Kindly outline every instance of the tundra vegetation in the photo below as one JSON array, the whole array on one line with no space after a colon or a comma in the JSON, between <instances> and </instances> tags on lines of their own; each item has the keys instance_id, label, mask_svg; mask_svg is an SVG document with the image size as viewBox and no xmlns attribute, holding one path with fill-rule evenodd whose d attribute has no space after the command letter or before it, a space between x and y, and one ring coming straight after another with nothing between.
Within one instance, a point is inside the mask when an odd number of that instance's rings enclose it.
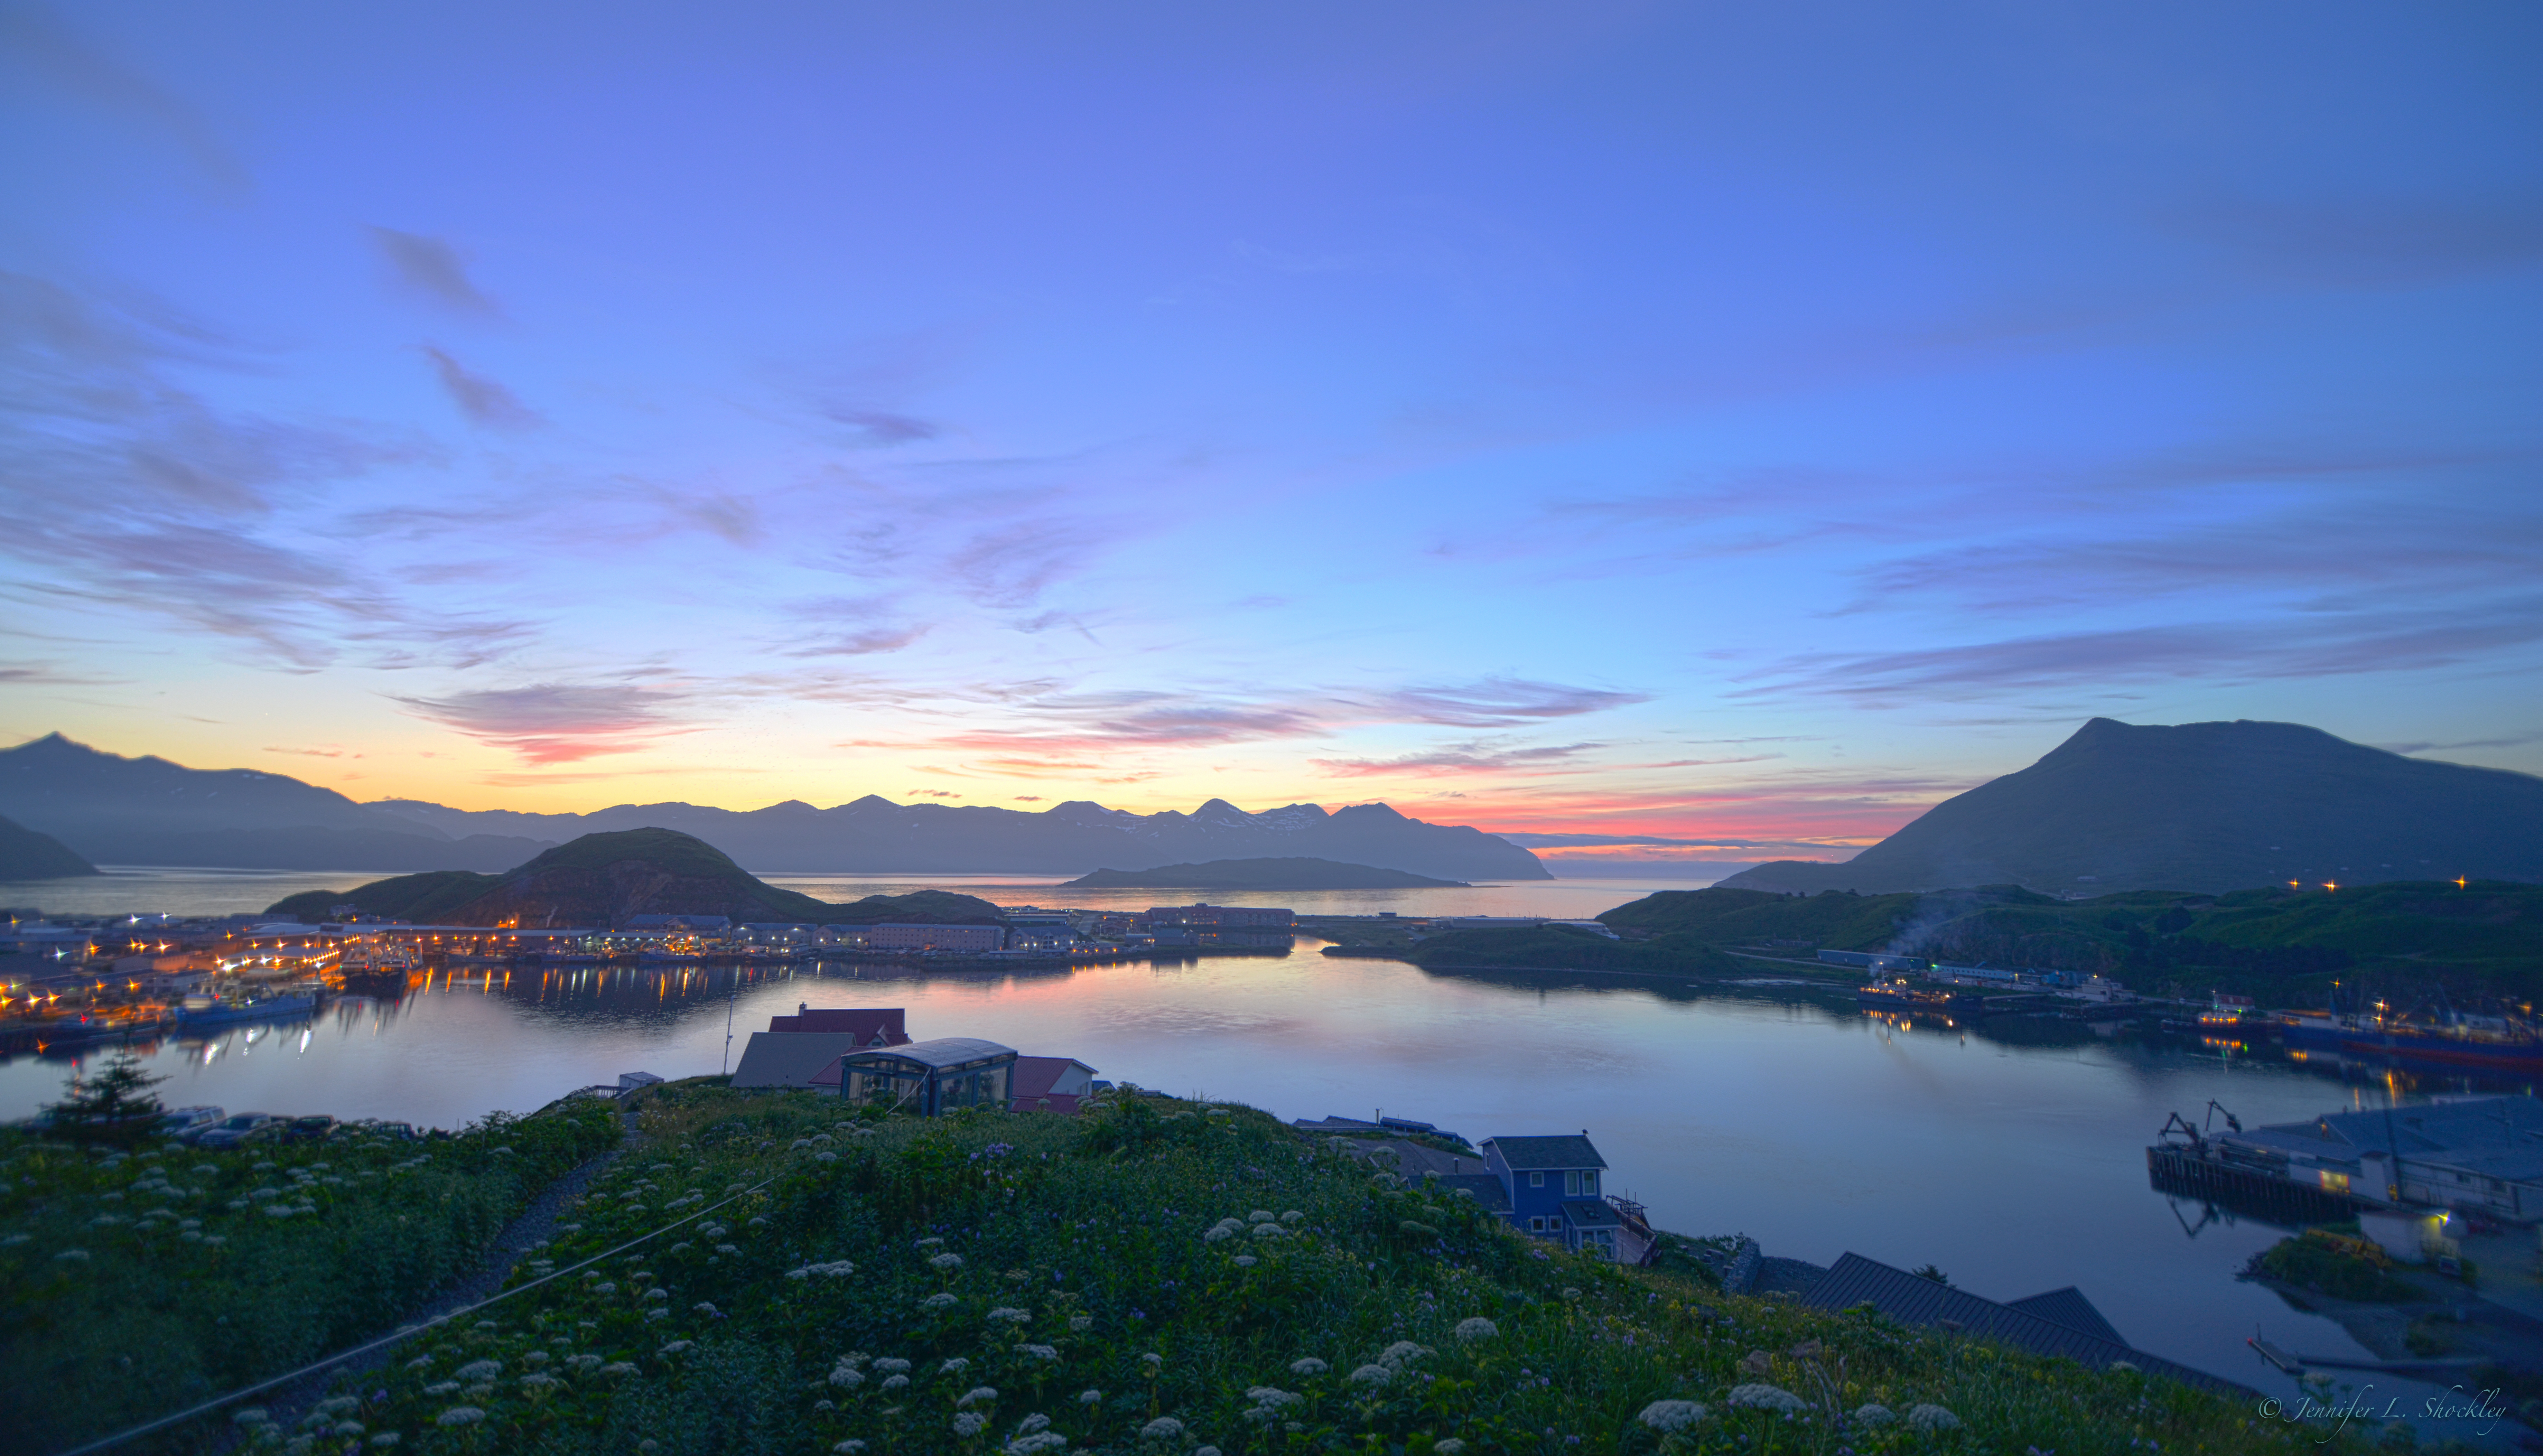
<instances>
[{"instance_id":1,"label":"tundra vegetation","mask_svg":"<svg viewBox=\"0 0 2543 1456\"><path fill-rule=\"evenodd\" d=\"M493 1116L455 1135L410 1140L352 1133L311 1143L256 1143L215 1153L164 1142L125 1147L0 1129L0 1449L54 1452L293 1368L387 1329L449 1281L481 1266L487 1245L542 1189L622 1135L614 1107L583 1102L535 1117ZM169 1449L197 1447L199 1431Z\"/></svg>"},{"instance_id":2,"label":"tundra vegetation","mask_svg":"<svg viewBox=\"0 0 2543 1456\"><path fill-rule=\"evenodd\" d=\"M880 1117L810 1094L737 1094L707 1079L647 1090L630 1149L562 1215L554 1242L515 1273L512 1298L418 1335L388 1367L345 1378L336 1397L288 1422L243 1412L235 1423L253 1450L488 1453L1120 1453L1124 1456L1348 1451L1398 1456L1722 1452L2221 1452L2366 1449L2357 1435L2288 1427L2228 1401L2129 1371L2098 1372L1883 1322L1720 1294L1691 1273L1621 1268L1529 1241L1434 1184L1410 1183L1258 1111L1121 1091L1078 1117L972 1111L937 1120Z\"/></svg>"}]
</instances>

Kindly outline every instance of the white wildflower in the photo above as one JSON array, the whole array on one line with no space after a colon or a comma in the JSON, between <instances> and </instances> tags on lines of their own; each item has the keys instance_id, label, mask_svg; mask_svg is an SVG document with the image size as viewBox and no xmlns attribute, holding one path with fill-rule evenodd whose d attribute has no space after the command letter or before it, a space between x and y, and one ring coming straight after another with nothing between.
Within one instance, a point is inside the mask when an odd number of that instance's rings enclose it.
<instances>
[{"instance_id":1,"label":"white wildflower","mask_svg":"<svg viewBox=\"0 0 2543 1456\"><path fill-rule=\"evenodd\" d=\"M91 1256L87 1251L75 1248L61 1251L54 1258L59 1261L74 1262L85 1262L90 1260Z\"/></svg>"},{"instance_id":2,"label":"white wildflower","mask_svg":"<svg viewBox=\"0 0 2543 1456\"><path fill-rule=\"evenodd\" d=\"M618 1361L603 1365L598 1373L604 1376L623 1377L638 1373L638 1367L631 1362Z\"/></svg>"},{"instance_id":3,"label":"white wildflower","mask_svg":"<svg viewBox=\"0 0 2543 1456\"><path fill-rule=\"evenodd\" d=\"M248 1407L237 1411L231 1418L235 1424L250 1425L268 1422L270 1418L266 1407Z\"/></svg>"},{"instance_id":4,"label":"white wildflower","mask_svg":"<svg viewBox=\"0 0 2543 1456\"><path fill-rule=\"evenodd\" d=\"M952 1357L943 1361L939 1368L939 1373L961 1373L968 1369L969 1360L964 1357Z\"/></svg>"},{"instance_id":5,"label":"white wildflower","mask_svg":"<svg viewBox=\"0 0 2543 1456\"><path fill-rule=\"evenodd\" d=\"M1251 1255L1238 1255L1232 1261L1238 1267L1253 1267L1260 1264L1260 1260Z\"/></svg>"},{"instance_id":6,"label":"white wildflower","mask_svg":"<svg viewBox=\"0 0 2543 1456\"><path fill-rule=\"evenodd\" d=\"M1698 1403L1681 1400L1661 1400L1651 1403L1640 1413L1638 1418L1641 1423L1656 1430L1670 1432L1681 1430L1705 1418L1708 1413L1706 1407Z\"/></svg>"},{"instance_id":7,"label":"white wildflower","mask_svg":"<svg viewBox=\"0 0 2543 1456\"><path fill-rule=\"evenodd\" d=\"M908 1376L903 1374L893 1374L886 1377L882 1384L881 1389L886 1392L891 1392L907 1387L910 1382Z\"/></svg>"},{"instance_id":8,"label":"white wildflower","mask_svg":"<svg viewBox=\"0 0 2543 1456\"><path fill-rule=\"evenodd\" d=\"M1919 1432L1928 1434L1960 1428L1963 1422L1952 1411L1939 1405L1921 1404L1912 1408L1906 1418L1908 1424Z\"/></svg>"},{"instance_id":9,"label":"white wildflower","mask_svg":"<svg viewBox=\"0 0 2543 1456\"><path fill-rule=\"evenodd\" d=\"M1068 1443L1067 1437L1057 1432L1042 1430L1014 1438L1003 1448L1007 1456L1036 1456L1040 1453L1065 1447Z\"/></svg>"},{"instance_id":10,"label":"white wildflower","mask_svg":"<svg viewBox=\"0 0 2543 1456\"><path fill-rule=\"evenodd\" d=\"M995 1404L999 1394L993 1387L979 1386L970 1389L958 1399L955 1404L958 1410L977 1404Z\"/></svg>"},{"instance_id":11,"label":"white wildflower","mask_svg":"<svg viewBox=\"0 0 2543 1456\"><path fill-rule=\"evenodd\" d=\"M1382 1364L1366 1364L1354 1369L1347 1378L1349 1383L1373 1388L1385 1385L1392 1380L1394 1372Z\"/></svg>"},{"instance_id":12,"label":"white wildflower","mask_svg":"<svg viewBox=\"0 0 2543 1456\"><path fill-rule=\"evenodd\" d=\"M390 1431L373 1435L368 1443L373 1447L384 1449L396 1446L402 1442L402 1432Z\"/></svg>"},{"instance_id":13,"label":"white wildflower","mask_svg":"<svg viewBox=\"0 0 2543 1456\"><path fill-rule=\"evenodd\" d=\"M991 1322L1009 1321L1018 1324L1029 1323L1032 1317L1030 1312L1024 1309L1012 1307L998 1307L989 1311L985 1318Z\"/></svg>"},{"instance_id":14,"label":"white wildflower","mask_svg":"<svg viewBox=\"0 0 2543 1456\"><path fill-rule=\"evenodd\" d=\"M1255 1226L1251 1232L1255 1238L1287 1237L1287 1230L1277 1223L1268 1223Z\"/></svg>"},{"instance_id":15,"label":"white wildflower","mask_svg":"<svg viewBox=\"0 0 2543 1456\"><path fill-rule=\"evenodd\" d=\"M1103 1393L1100 1389L1090 1388L1078 1394L1077 1400L1080 1404L1090 1406L1100 1404L1103 1398Z\"/></svg>"},{"instance_id":16,"label":"white wildflower","mask_svg":"<svg viewBox=\"0 0 2543 1456\"><path fill-rule=\"evenodd\" d=\"M1409 1341L1402 1341L1389 1345L1379 1356L1380 1363L1397 1367L1416 1359L1432 1354L1433 1350Z\"/></svg>"},{"instance_id":17,"label":"white wildflower","mask_svg":"<svg viewBox=\"0 0 2543 1456\"><path fill-rule=\"evenodd\" d=\"M433 1362L433 1357L426 1355L406 1362L405 1368L412 1370L421 1370L429 1368Z\"/></svg>"},{"instance_id":18,"label":"white wildflower","mask_svg":"<svg viewBox=\"0 0 2543 1456\"><path fill-rule=\"evenodd\" d=\"M829 1374L828 1383L834 1386L852 1389L863 1384L865 1378L862 1373L850 1367L841 1366L833 1369Z\"/></svg>"},{"instance_id":19,"label":"white wildflower","mask_svg":"<svg viewBox=\"0 0 2543 1456\"><path fill-rule=\"evenodd\" d=\"M960 1255L949 1252L936 1255L927 1260L930 1265L941 1270L953 1270L963 1266L963 1261Z\"/></svg>"},{"instance_id":20,"label":"white wildflower","mask_svg":"<svg viewBox=\"0 0 2543 1456\"><path fill-rule=\"evenodd\" d=\"M478 1408L462 1406L444 1410L437 1418L436 1424L445 1427L456 1427L474 1424L484 1420L485 1412Z\"/></svg>"},{"instance_id":21,"label":"white wildflower","mask_svg":"<svg viewBox=\"0 0 2543 1456\"><path fill-rule=\"evenodd\" d=\"M981 1413L965 1411L956 1416L952 1427L958 1435L968 1438L979 1434L986 1426L986 1418Z\"/></svg>"},{"instance_id":22,"label":"white wildflower","mask_svg":"<svg viewBox=\"0 0 2543 1456\"><path fill-rule=\"evenodd\" d=\"M1798 1396L1777 1386L1761 1383L1747 1383L1735 1387L1729 1396L1729 1404L1735 1408L1764 1410L1787 1414L1796 1413L1806 1408L1806 1403Z\"/></svg>"},{"instance_id":23,"label":"white wildflower","mask_svg":"<svg viewBox=\"0 0 2543 1456\"><path fill-rule=\"evenodd\" d=\"M958 1303L958 1297L952 1294L939 1292L920 1301L921 1308L932 1310L943 1309Z\"/></svg>"},{"instance_id":24,"label":"white wildflower","mask_svg":"<svg viewBox=\"0 0 2543 1456\"><path fill-rule=\"evenodd\" d=\"M1301 1210L1285 1210L1280 1216L1280 1222L1293 1225L1302 1221L1306 1216Z\"/></svg>"},{"instance_id":25,"label":"white wildflower","mask_svg":"<svg viewBox=\"0 0 2543 1456\"><path fill-rule=\"evenodd\" d=\"M887 1357L874 1360L875 1368L889 1373L905 1373L913 1367L908 1359Z\"/></svg>"},{"instance_id":26,"label":"white wildflower","mask_svg":"<svg viewBox=\"0 0 2543 1456\"><path fill-rule=\"evenodd\" d=\"M1195 1448L1191 1456L1221 1456L1220 1449L1214 1446L1204 1445Z\"/></svg>"},{"instance_id":27,"label":"white wildflower","mask_svg":"<svg viewBox=\"0 0 2543 1456\"><path fill-rule=\"evenodd\" d=\"M1270 1386L1259 1386L1247 1389L1246 1398L1259 1406L1277 1408L1297 1404L1303 1399L1300 1395Z\"/></svg>"},{"instance_id":28,"label":"white wildflower","mask_svg":"<svg viewBox=\"0 0 2543 1456\"><path fill-rule=\"evenodd\" d=\"M427 1396L437 1398L444 1397L455 1393L461 1388L456 1381L442 1381L425 1386L423 1393Z\"/></svg>"},{"instance_id":29,"label":"white wildflower","mask_svg":"<svg viewBox=\"0 0 2543 1456\"><path fill-rule=\"evenodd\" d=\"M1330 1368L1327 1362L1319 1358L1305 1357L1291 1363L1288 1368L1292 1374L1308 1377L1323 1374Z\"/></svg>"},{"instance_id":30,"label":"white wildflower","mask_svg":"<svg viewBox=\"0 0 2543 1456\"><path fill-rule=\"evenodd\" d=\"M480 1382L496 1379L503 1372L501 1362L491 1359L483 1359L461 1367L455 1372L456 1378L463 1382Z\"/></svg>"},{"instance_id":31,"label":"white wildflower","mask_svg":"<svg viewBox=\"0 0 2543 1456\"><path fill-rule=\"evenodd\" d=\"M1094 1322L1092 1315L1079 1314L1071 1316L1068 1322L1068 1327L1072 1333L1081 1333L1091 1328Z\"/></svg>"},{"instance_id":32,"label":"white wildflower","mask_svg":"<svg viewBox=\"0 0 2543 1456\"><path fill-rule=\"evenodd\" d=\"M1489 1319L1474 1316L1461 1322L1453 1330L1454 1337L1461 1341L1474 1341L1496 1338L1499 1333L1497 1325Z\"/></svg>"},{"instance_id":33,"label":"white wildflower","mask_svg":"<svg viewBox=\"0 0 2543 1456\"><path fill-rule=\"evenodd\" d=\"M835 1456L852 1456L866 1449L867 1443L859 1438L839 1441L831 1449Z\"/></svg>"},{"instance_id":34,"label":"white wildflower","mask_svg":"<svg viewBox=\"0 0 2543 1456\"><path fill-rule=\"evenodd\" d=\"M930 1237L916 1241L913 1247L921 1249L940 1247L946 1242L940 1237Z\"/></svg>"},{"instance_id":35,"label":"white wildflower","mask_svg":"<svg viewBox=\"0 0 2543 1456\"><path fill-rule=\"evenodd\" d=\"M1858 1423L1869 1426L1876 1426L1888 1423L1895 1419L1895 1413L1887 1407L1876 1403L1867 1403L1852 1412L1852 1418Z\"/></svg>"},{"instance_id":36,"label":"white wildflower","mask_svg":"<svg viewBox=\"0 0 2543 1456\"><path fill-rule=\"evenodd\" d=\"M678 1340L669 1342L660 1347L656 1353L662 1356L668 1356L682 1352L692 1347L693 1341L686 1340Z\"/></svg>"},{"instance_id":37,"label":"white wildflower","mask_svg":"<svg viewBox=\"0 0 2543 1456\"><path fill-rule=\"evenodd\" d=\"M1184 1433L1184 1425L1180 1420L1170 1417L1164 1417L1151 1420L1141 1427L1140 1438L1148 1440L1170 1440Z\"/></svg>"}]
</instances>

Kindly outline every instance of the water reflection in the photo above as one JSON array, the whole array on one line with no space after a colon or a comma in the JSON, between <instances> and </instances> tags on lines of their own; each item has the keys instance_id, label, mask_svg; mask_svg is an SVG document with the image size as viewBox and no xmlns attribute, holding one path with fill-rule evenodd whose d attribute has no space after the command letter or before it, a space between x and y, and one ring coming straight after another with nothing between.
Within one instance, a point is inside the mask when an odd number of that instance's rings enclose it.
<instances>
[{"instance_id":1,"label":"water reflection","mask_svg":"<svg viewBox=\"0 0 2543 1456\"><path fill-rule=\"evenodd\" d=\"M1973 1293L2007 1299L2076 1283L2129 1340L2166 1356L2275 1391L2284 1385L2242 1344L2258 1326L2279 1344L2325 1354L2359 1351L2344 1330L2234 1277L2280 1230L2220 1206L2166 1195L2149 1186L2144 1149L2169 1114L2219 1102L2253 1125L2437 1091L2482 1090L2478 1082L2130 1032L2111 1023L2021 1016L1965 1024L1927 1015L1865 1016L1841 990L1777 977L1716 987L1554 971L1425 970L1396 961L1326 958L1305 941L1288 957L1204 955L1177 961L975 970L846 962L659 966L471 966L364 987L301 1022L166 1041L144 1049L169 1103L450 1125L496 1109L522 1111L630 1070L674 1077L716 1072L739 1038L799 1007L904 1006L914 1035L980 1035L1035 1053L1076 1055L1114 1080L1246 1101L1288 1117L1392 1111L1480 1136L1589 1130L1612 1167L1611 1183L1675 1231L1753 1234L1770 1253L1828 1264L1848 1249L1904 1268L1934 1262ZM22 1115L58 1094L64 1066L27 1057L0 1067L0 1115Z\"/></svg>"}]
</instances>

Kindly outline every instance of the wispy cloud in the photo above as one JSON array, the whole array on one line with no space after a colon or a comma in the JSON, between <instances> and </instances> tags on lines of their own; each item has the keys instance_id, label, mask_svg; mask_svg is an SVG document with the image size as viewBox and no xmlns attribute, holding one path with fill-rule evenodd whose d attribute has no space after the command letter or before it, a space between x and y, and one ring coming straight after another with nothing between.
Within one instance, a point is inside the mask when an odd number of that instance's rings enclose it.
<instances>
[{"instance_id":1,"label":"wispy cloud","mask_svg":"<svg viewBox=\"0 0 2543 1456\"><path fill-rule=\"evenodd\" d=\"M1585 752L1606 746L1592 741L1565 745L1493 749L1481 744L1469 744L1385 759L1312 759L1309 763L1325 774L1340 777L1370 777L1400 775L1446 775L1537 770L1567 762Z\"/></svg>"},{"instance_id":2,"label":"wispy cloud","mask_svg":"<svg viewBox=\"0 0 2543 1456\"><path fill-rule=\"evenodd\" d=\"M403 292L456 313L489 318L501 317L501 311L498 303L469 277L467 258L446 240L373 225L368 231L375 247L388 266L393 283Z\"/></svg>"},{"instance_id":3,"label":"wispy cloud","mask_svg":"<svg viewBox=\"0 0 2543 1456\"><path fill-rule=\"evenodd\" d=\"M1504 728L1537 721L1580 715L1650 701L1646 693L1587 688L1513 678L1492 678L1461 686L1411 687L1380 695L1369 704L1378 720L1473 728Z\"/></svg>"},{"instance_id":4,"label":"wispy cloud","mask_svg":"<svg viewBox=\"0 0 2543 1456\"><path fill-rule=\"evenodd\" d=\"M485 427L502 430L523 430L544 424L543 418L523 404L508 387L490 377L468 370L442 348L426 345L421 350L433 364L440 383L453 402L472 422Z\"/></svg>"},{"instance_id":5,"label":"wispy cloud","mask_svg":"<svg viewBox=\"0 0 2543 1456\"><path fill-rule=\"evenodd\" d=\"M514 688L467 691L440 698L401 697L395 700L419 716L536 764L568 763L645 748L666 736L693 730L693 725L673 716L687 695L673 690L610 684L543 683Z\"/></svg>"},{"instance_id":6,"label":"wispy cloud","mask_svg":"<svg viewBox=\"0 0 2543 1456\"><path fill-rule=\"evenodd\" d=\"M34 83L59 88L104 111L128 119L178 143L201 173L233 197L249 192L251 177L203 113L175 93L115 60L68 30L39 4L24 3L0 7L0 52L15 54Z\"/></svg>"}]
</instances>

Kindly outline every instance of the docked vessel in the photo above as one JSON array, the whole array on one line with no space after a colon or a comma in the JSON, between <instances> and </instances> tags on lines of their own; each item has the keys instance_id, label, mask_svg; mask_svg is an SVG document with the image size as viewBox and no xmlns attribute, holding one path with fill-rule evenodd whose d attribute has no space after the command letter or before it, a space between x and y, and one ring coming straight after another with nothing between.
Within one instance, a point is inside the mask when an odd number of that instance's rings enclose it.
<instances>
[{"instance_id":1,"label":"docked vessel","mask_svg":"<svg viewBox=\"0 0 2543 1456\"><path fill-rule=\"evenodd\" d=\"M314 993L272 995L241 999L215 995L189 995L177 1013L178 1028L188 1031L252 1022L288 1020L313 1014L319 999Z\"/></svg>"}]
</instances>

